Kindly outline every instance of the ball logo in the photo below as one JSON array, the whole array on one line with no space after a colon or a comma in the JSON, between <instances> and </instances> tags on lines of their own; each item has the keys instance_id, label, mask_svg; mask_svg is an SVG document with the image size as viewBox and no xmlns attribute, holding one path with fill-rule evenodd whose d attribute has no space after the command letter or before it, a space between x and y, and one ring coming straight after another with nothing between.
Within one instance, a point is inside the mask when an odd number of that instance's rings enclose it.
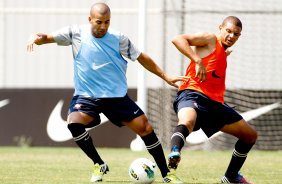
<instances>
[{"instance_id":1,"label":"ball logo","mask_svg":"<svg viewBox=\"0 0 282 184\"><path fill-rule=\"evenodd\" d=\"M133 169L129 169L131 170L129 171L131 176L135 179L138 180L139 180L139 178L137 174L135 173Z\"/></svg>"},{"instance_id":2,"label":"ball logo","mask_svg":"<svg viewBox=\"0 0 282 184\"><path fill-rule=\"evenodd\" d=\"M131 164L128 171L129 171L129 175L132 180L134 183L151 184L155 179L157 170L156 169L156 164L150 160L145 158L139 158L135 160L131 163Z\"/></svg>"},{"instance_id":3,"label":"ball logo","mask_svg":"<svg viewBox=\"0 0 282 184\"><path fill-rule=\"evenodd\" d=\"M154 178L155 177L154 172L148 165L144 164L141 166L143 167L145 172L146 172L148 178ZM134 179L139 180L139 178L137 174L135 173L133 169L130 169L130 174Z\"/></svg>"},{"instance_id":4,"label":"ball logo","mask_svg":"<svg viewBox=\"0 0 282 184\"><path fill-rule=\"evenodd\" d=\"M142 166L147 174L148 178L154 178L154 172L148 165L144 164L142 165L144 166Z\"/></svg>"}]
</instances>

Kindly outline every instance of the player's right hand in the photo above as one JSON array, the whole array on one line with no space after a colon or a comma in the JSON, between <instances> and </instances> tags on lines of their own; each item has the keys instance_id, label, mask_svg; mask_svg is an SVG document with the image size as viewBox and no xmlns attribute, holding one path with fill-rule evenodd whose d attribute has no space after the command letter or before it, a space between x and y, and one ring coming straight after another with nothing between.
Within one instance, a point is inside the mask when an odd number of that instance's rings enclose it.
<instances>
[{"instance_id":1,"label":"player's right hand","mask_svg":"<svg viewBox=\"0 0 282 184\"><path fill-rule=\"evenodd\" d=\"M28 52L32 52L34 50L33 47L34 44L40 45L46 43L44 42L47 38L47 36L48 35L39 33L37 34L31 35L28 41L27 46L27 50Z\"/></svg>"}]
</instances>

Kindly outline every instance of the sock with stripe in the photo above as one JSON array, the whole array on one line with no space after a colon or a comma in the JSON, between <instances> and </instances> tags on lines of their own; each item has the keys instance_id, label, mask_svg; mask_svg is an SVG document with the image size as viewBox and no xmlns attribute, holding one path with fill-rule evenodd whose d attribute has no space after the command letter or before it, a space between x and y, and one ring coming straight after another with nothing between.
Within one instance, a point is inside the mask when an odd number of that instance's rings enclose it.
<instances>
[{"instance_id":1,"label":"sock with stripe","mask_svg":"<svg viewBox=\"0 0 282 184\"><path fill-rule=\"evenodd\" d=\"M68 128L70 131L72 135L75 142L94 163L94 164L97 163L100 165L104 163L102 159L100 157L94 145L91 137L87 131L85 129L84 125L79 123L70 123L69 125L68 123Z\"/></svg>"},{"instance_id":2,"label":"sock with stripe","mask_svg":"<svg viewBox=\"0 0 282 184\"><path fill-rule=\"evenodd\" d=\"M235 145L235 148L233 152L231 160L227 169L225 175L227 178L235 178L243 165L247 157L248 152L250 151L253 145L254 144L247 144L240 140L238 140Z\"/></svg>"},{"instance_id":3,"label":"sock with stripe","mask_svg":"<svg viewBox=\"0 0 282 184\"><path fill-rule=\"evenodd\" d=\"M163 149L160 142L159 141L154 131L151 132L151 133L145 136L141 137L145 144L148 151L153 157L161 172L163 178L164 177L165 177L169 171L168 167L166 163L165 155L164 154Z\"/></svg>"},{"instance_id":4,"label":"sock with stripe","mask_svg":"<svg viewBox=\"0 0 282 184\"><path fill-rule=\"evenodd\" d=\"M173 135L171 136L171 140L172 152L174 148L175 149L178 149L179 153L180 152L186 141L186 137L189 135L189 131L187 127L184 125L177 125L175 129Z\"/></svg>"}]
</instances>

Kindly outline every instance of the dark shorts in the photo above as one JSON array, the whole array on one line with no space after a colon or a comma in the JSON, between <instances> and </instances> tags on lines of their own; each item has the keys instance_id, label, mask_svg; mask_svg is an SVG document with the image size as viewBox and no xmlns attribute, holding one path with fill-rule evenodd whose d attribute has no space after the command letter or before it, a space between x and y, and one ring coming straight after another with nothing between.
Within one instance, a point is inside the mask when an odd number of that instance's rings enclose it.
<instances>
[{"instance_id":1,"label":"dark shorts","mask_svg":"<svg viewBox=\"0 0 282 184\"><path fill-rule=\"evenodd\" d=\"M74 96L70 104L69 112L73 112L77 111L82 112L83 112L95 118L95 122L91 122L93 126L98 125L100 122L100 118L99 114L102 113L114 124L120 127L123 126L121 122L127 122L132 120L135 118L140 116L144 114L144 113L138 105L126 95L126 96L118 98L96 98L81 96Z\"/></svg>"},{"instance_id":2,"label":"dark shorts","mask_svg":"<svg viewBox=\"0 0 282 184\"><path fill-rule=\"evenodd\" d=\"M234 123L244 118L232 108L226 104L223 104L212 100L203 94L199 92L192 90L184 90L178 92L176 98L174 102L174 109L177 114L180 109L187 107L191 107L195 109L197 113L197 117L195 126L193 130L194 132L200 128L204 131L208 138L218 131L225 125Z\"/></svg>"}]
</instances>

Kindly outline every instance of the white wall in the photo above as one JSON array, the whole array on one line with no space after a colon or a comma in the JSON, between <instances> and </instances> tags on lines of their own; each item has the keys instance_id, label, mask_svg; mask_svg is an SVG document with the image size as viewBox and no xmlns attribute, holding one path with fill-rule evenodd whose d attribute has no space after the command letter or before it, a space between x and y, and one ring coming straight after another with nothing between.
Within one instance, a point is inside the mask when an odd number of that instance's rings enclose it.
<instances>
[{"instance_id":1,"label":"white wall","mask_svg":"<svg viewBox=\"0 0 282 184\"><path fill-rule=\"evenodd\" d=\"M75 0L0 0L0 73L0 88L61 88L72 87L72 55L70 47L59 47L54 44L35 47L35 52L29 55L26 51L26 43L30 34L38 32L50 32L70 24L82 24L86 23L91 4L96 1L85 0L81 1ZM184 32L211 31L216 33L219 24L225 16L232 14L241 18L243 23L243 30L242 35L229 59L227 82L227 88L281 89L282 89L282 51L282 0L269 0L266 5L264 0L250 1L239 0L235 2L230 0L186 0L184 5L186 10ZM148 0L147 53L170 74L181 75L186 68L181 68L181 56L169 41L180 32L181 28L181 15L180 11L182 0L168 0L167 4L166 27L163 23L164 14L162 14L163 0ZM134 43L138 46L138 0L106 0L112 9L112 27L121 31L128 35ZM128 79L129 87L136 88L137 72L137 64L130 62L128 70ZM147 73L147 83L149 87L162 86L162 81L154 75ZM188 62L185 58L185 67ZM165 47L166 53L162 52ZM166 63L162 64L165 58Z\"/></svg>"}]
</instances>

